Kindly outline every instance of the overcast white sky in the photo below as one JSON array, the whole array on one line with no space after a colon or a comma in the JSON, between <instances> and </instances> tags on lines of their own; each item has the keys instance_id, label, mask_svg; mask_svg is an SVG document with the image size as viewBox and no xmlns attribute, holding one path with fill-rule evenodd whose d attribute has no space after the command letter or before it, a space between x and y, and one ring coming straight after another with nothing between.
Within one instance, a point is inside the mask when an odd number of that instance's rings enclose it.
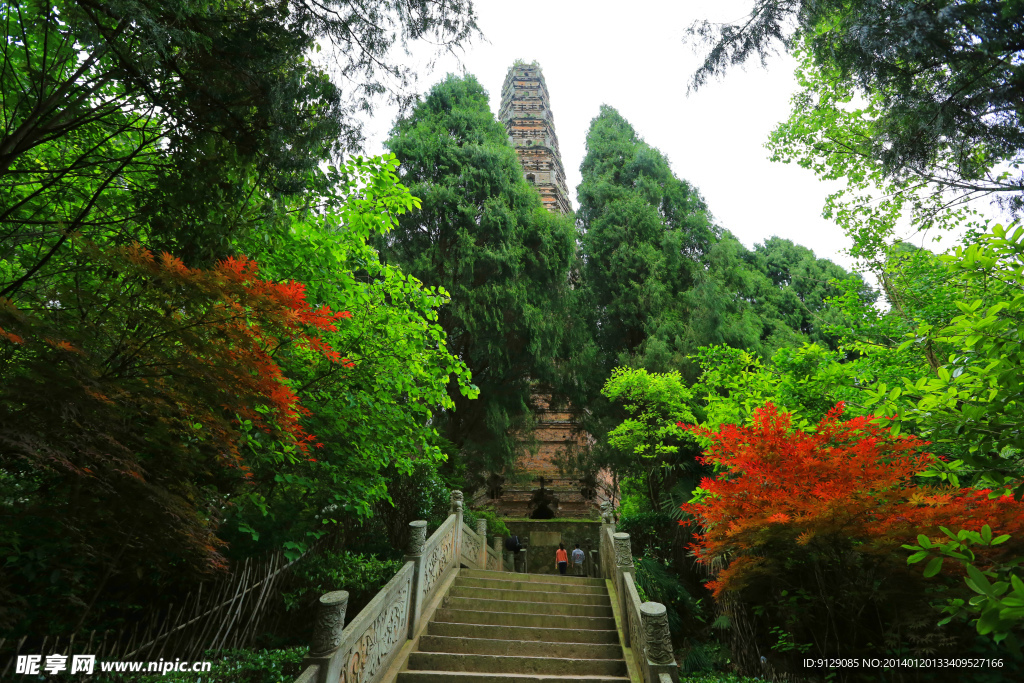
<instances>
[{"instance_id":1,"label":"overcast white sky","mask_svg":"<svg viewBox=\"0 0 1024 683\"><path fill-rule=\"evenodd\" d=\"M686 28L695 20L734 21L747 15L752 0L723 0L715 2L633 0L628 3L597 0L551 0L535 3L477 0L479 25L488 42L476 40L461 54L462 69L478 78L490 94L492 111L497 115L503 78L515 59L536 60L542 68L549 89L557 134L574 208L586 133L601 104L614 106L646 141L667 156L675 174L699 188L719 225L733 232L748 248L774 235L787 238L849 269L852 260L842 252L851 243L838 227L820 217L826 196L841 185L822 182L801 167L770 162L764 145L770 132L789 115L789 99L797 88L793 73L795 62L785 53L773 58L765 70L755 61L743 69L734 67L724 78L687 97L686 84L702 59L683 40ZM369 154L380 154L395 115L382 109L366 127ZM461 72L455 59L441 59L432 73L420 76L423 92L450 72Z\"/></svg>"}]
</instances>

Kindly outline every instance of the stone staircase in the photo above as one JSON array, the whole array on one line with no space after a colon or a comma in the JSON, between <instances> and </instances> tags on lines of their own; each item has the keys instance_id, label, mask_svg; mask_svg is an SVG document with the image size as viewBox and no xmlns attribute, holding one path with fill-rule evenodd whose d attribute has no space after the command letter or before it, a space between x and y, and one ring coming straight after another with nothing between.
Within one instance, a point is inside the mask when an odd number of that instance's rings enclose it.
<instances>
[{"instance_id":1,"label":"stone staircase","mask_svg":"<svg viewBox=\"0 0 1024 683\"><path fill-rule=\"evenodd\" d=\"M462 569L420 638L417 649L410 653L407 665L397 676L397 683L549 683L569 681L608 683L630 681L605 581L600 579Z\"/></svg>"}]
</instances>

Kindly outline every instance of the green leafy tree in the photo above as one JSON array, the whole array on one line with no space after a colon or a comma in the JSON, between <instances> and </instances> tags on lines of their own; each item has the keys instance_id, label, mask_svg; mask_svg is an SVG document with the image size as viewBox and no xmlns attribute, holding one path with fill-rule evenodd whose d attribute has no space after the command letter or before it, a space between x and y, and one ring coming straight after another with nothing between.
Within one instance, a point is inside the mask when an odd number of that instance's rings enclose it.
<instances>
[{"instance_id":1,"label":"green leafy tree","mask_svg":"<svg viewBox=\"0 0 1024 683\"><path fill-rule=\"evenodd\" d=\"M394 159L354 160L327 173L335 194L325 199L323 214L295 220L289 235L267 246L265 273L247 259L228 259L213 271L189 268L168 254L156 259L139 246L104 251L75 239L71 247L84 252L77 277L52 288L50 301L31 309L5 301L0 313L0 441L4 446L0 477L4 497L2 545L7 559L0 589L18 607L4 615L3 628L42 628L45 619L59 632L128 616L124 605L142 605L155 584L171 595L181 584L254 552L281 547L296 555L308 540L338 526L366 520L389 495L389 476L425 474L442 456L430 421L435 407L447 405L449 377L470 394L468 369L447 351L435 311L447 298L380 262L365 240L389 228L415 201L397 181ZM308 288L287 275L308 277Z\"/></svg>"},{"instance_id":2,"label":"green leafy tree","mask_svg":"<svg viewBox=\"0 0 1024 683\"><path fill-rule=\"evenodd\" d=\"M362 137L353 112L373 109L373 96L407 86L413 73L386 57L395 42L428 38L448 48L467 39L475 28L472 5L461 0L426 5L380 2L240 2L212 3L61 0L53 3L31 1L0 6L5 35L0 54L0 90L4 114L0 142L0 258L9 263L0 286L0 297L21 296L23 288L68 270L61 256L72 232L171 250L191 265L209 265L228 254L229 239L250 230L279 228L282 198L303 195L312 170L343 149L354 150ZM337 48L334 67L347 85L343 91L307 56L320 40Z\"/></svg>"},{"instance_id":3,"label":"green leafy tree","mask_svg":"<svg viewBox=\"0 0 1024 683\"><path fill-rule=\"evenodd\" d=\"M846 187L829 196L824 211L855 239L851 253L876 272L882 270L900 218L909 216L915 230L955 227L972 218L971 200L989 196L1014 213L1021 210L1024 184L1020 169L1023 135L1019 103L1024 80L1017 58L1022 13L1019 2L857 2L757 0L748 21L741 25L695 24L689 32L713 46L693 81L695 87L754 55L764 56L779 42L794 52L800 64L796 74L803 89L794 97L791 117L773 133L769 144L775 160L799 163L825 179L846 180Z\"/></svg>"},{"instance_id":4,"label":"green leafy tree","mask_svg":"<svg viewBox=\"0 0 1024 683\"><path fill-rule=\"evenodd\" d=\"M690 382L700 373L692 357L701 347L716 345L748 350L756 356L769 357L777 348L797 346L812 339L833 346L836 340L826 330L833 317L825 300L843 291L831 281L852 278L841 268L786 240L771 238L751 251L713 224L706 205L692 186L674 176L664 156L641 140L633 129L614 109L605 106L591 124L579 190L581 238L580 286L574 292L573 322L578 350L570 367L581 405L588 405L587 430L599 439L592 452L596 466L611 465L620 458L620 450L608 447L606 435L627 416L599 391L616 365L665 372L679 371ZM854 276L853 290L867 298L864 283Z\"/></svg>"},{"instance_id":5,"label":"green leafy tree","mask_svg":"<svg viewBox=\"0 0 1024 683\"><path fill-rule=\"evenodd\" d=\"M316 300L336 307L344 304L352 315L348 325L326 336L332 345L346 350L344 363L294 364L287 367L298 394L312 411L306 422L323 447L314 454L316 462L308 472L285 472L274 466L253 473L260 485L235 500L236 508L225 526L244 526L254 538L232 535L237 555L289 543L302 545L309 536L340 525L362 522L379 513L378 503L390 501L395 481L412 475L417 464L426 469L418 474L422 483L426 471L444 459L433 421L437 412L454 406L448 392L449 379L459 396L475 397L466 365L451 354L437 319L439 310L450 298L390 265L383 265L367 241L395 228L400 216L420 203L396 180L397 161L393 156L369 159L355 158L327 172L335 178L333 195L324 198L320 217L294 220L289 234L265 246L261 238L239 246L263 251L264 271L278 278L299 277ZM248 447L257 453L276 448L275 443L254 432L248 438Z\"/></svg>"},{"instance_id":6,"label":"green leafy tree","mask_svg":"<svg viewBox=\"0 0 1024 683\"><path fill-rule=\"evenodd\" d=\"M608 433L608 444L620 456L610 464L619 476L632 476L644 482L653 509L678 508L679 502L667 494L680 482L687 500L699 477L699 470L694 461L699 454L693 447L693 442L676 424L694 419L688 405L693 395L683 384L679 372L649 373L643 369L616 368L601 392L611 401L621 403L629 416Z\"/></svg>"},{"instance_id":7,"label":"green leafy tree","mask_svg":"<svg viewBox=\"0 0 1024 683\"><path fill-rule=\"evenodd\" d=\"M792 118L773 135L776 157L796 160L827 178L847 177L850 184L843 202L833 195L829 209L849 228L873 231L890 226L892 217L905 209L914 209L919 219L950 210L950 192L956 205L981 196L995 196L1014 212L1023 208L1024 178L1019 171L1024 140L1020 103L1024 97L1024 72L1018 59L1024 27L1024 6L1018 1L954 2L950 0L916 1L756 0L746 22L720 25L697 21L688 32L711 46L704 63L694 76L691 87L699 87L731 65L741 63L756 55L763 61L777 44L795 51L802 64L798 73L803 89L795 98ZM877 200L868 189L873 185L882 190Z\"/></svg>"},{"instance_id":8,"label":"green leafy tree","mask_svg":"<svg viewBox=\"0 0 1024 683\"><path fill-rule=\"evenodd\" d=\"M513 461L519 447L513 432L527 423L533 382L551 382L555 369L553 362L564 327L563 302L575 232L570 218L546 212L536 191L527 182L506 133L489 109L486 93L474 77L449 77L435 86L410 115L398 120L386 145L401 161L400 178L422 202L422 210L401 218L397 229L385 236L380 245L385 260L451 297L451 303L440 310L438 321L447 336L448 349L471 369L481 400L471 401L452 383L449 392L455 407L437 416L438 431L477 464L473 471L498 470Z\"/></svg>"}]
</instances>

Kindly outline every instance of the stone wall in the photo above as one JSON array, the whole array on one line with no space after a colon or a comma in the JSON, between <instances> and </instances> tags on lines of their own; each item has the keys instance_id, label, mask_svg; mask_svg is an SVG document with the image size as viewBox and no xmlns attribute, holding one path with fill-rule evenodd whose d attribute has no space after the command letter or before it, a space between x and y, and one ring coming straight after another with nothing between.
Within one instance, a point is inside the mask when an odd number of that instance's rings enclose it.
<instances>
[{"instance_id":1,"label":"stone wall","mask_svg":"<svg viewBox=\"0 0 1024 683\"><path fill-rule=\"evenodd\" d=\"M589 562L590 550L599 550L601 521L592 521L557 519L547 520L515 520L503 519L505 524L513 535L517 535L528 549L528 572L542 574L558 574L555 562L555 552L560 542L565 544L566 549L570 556L575 543L580 543L580 547L584 550Z\"/></svg>"}]
</instances>

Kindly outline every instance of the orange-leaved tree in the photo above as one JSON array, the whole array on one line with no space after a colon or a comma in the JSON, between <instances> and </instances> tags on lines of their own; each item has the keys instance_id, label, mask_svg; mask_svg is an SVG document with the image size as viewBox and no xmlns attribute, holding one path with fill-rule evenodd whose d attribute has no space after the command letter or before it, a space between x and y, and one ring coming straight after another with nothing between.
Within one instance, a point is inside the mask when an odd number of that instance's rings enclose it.
<instances>
[{"instance_id":1,"label":"orange-leaved tree","mask_svg":"<svg viewBox=\"0 0 1024 683\"><path fill-rule=\"evenodd\" d=\"M244 257L229 258L208 269L189 268L171 254L156 255L137 245L102 249L79 239L73 246L89 266L39 299L48 303L33 307L0 300L0 450L7 483L19 492L19 503L9 510L0 544L21 550L15 565L6 567L6 582L48 572L54 595L22 596L24 600L46 604L58 596L73 596L75 619L53 628L81 625L104 590L115 585L117 574L150 574L216 571L224 566L216 527L233 495L248 485L251 450L239 448L245 431L259 428L288 446L280 452L301 465L316 442L300 422L306 413L279 364L325 357L342 366L345 360L319 336L335 329L349 314L309 304L302 283L261 280L256 262Z\"/></svg>"},{"instance_id":2,"label":"orange-leaved tree","mask_svg":"<svg viewBox=\"0 0 1024 683\"><path fill-rule=\"evenodd\" d=\"M769 404L756 411L750 426L724 425L716 432L691 424L678 425L710 443L703 462L714 466L717 475L703 479L693 501L682 506L700 528L692 550L713 577L707 584L726 613L753 626L746 632L766 650L774 650L783 666L800 667L794 658L800 653L833 656L877 655L881 646L925 650L964 636L953 626L941 631L926 593L939 585L954 591L957 580L922 578L920 571L908 569L902 545L922 534L931 538L944 538L939 526L980 530L985 525L1017 537L1024 526L1024 505L1007 496L989 499L989 491L921 485L915 477L933 460L926 443L910 435L893 436L881 419L866 417L844 420L841 402L809 433L793 429L790 417ZM1015 549L992 545L980 562L995 562Z\"/></svg>"}]
</instances>

